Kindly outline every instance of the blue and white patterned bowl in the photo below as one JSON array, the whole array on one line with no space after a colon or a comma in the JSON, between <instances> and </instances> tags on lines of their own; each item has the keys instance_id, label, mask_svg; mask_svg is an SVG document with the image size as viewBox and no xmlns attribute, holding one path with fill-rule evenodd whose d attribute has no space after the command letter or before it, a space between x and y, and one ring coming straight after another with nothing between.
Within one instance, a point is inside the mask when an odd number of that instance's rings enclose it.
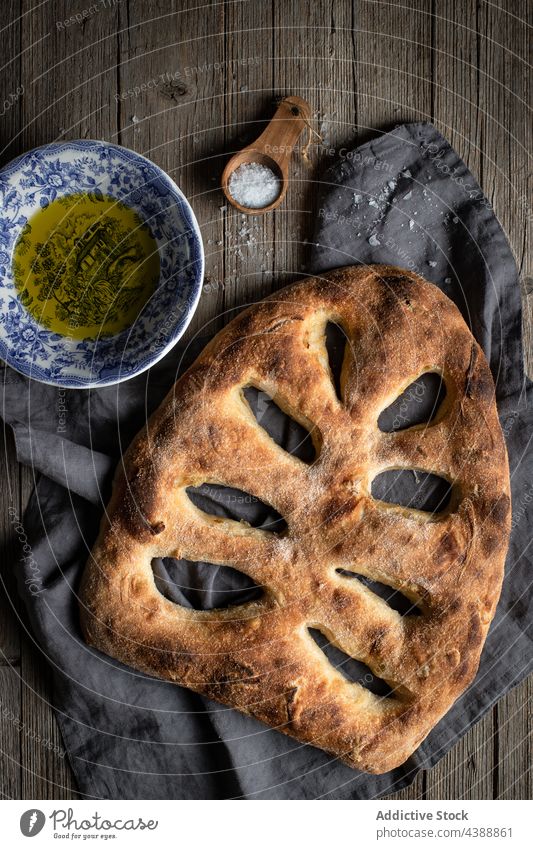
<instances>
[{"instance_id":1,"label":"blue and white patterned bowl","mask_svg":"<svg viewBox=\"0 0 533 849\"><path fill-rule=\"evenodd\" d=\"M49 144L20 156L0 171L0 356L11 366L31 378L58 386L88 388L121 382L151 367L169 351L183 334L193 315L200 296L204 269L204 254L199 227L188 201L174 182L155 164L131 150L101 141L81 140ZM39 324L19 301L11 265L15 244L25 223L35 211L61 196L96 190L115 198L132 208L149 226L158 246L160 265L159 284L132 327L112 337L78 340L52 332Z\"/></svg>"}]
</instances>

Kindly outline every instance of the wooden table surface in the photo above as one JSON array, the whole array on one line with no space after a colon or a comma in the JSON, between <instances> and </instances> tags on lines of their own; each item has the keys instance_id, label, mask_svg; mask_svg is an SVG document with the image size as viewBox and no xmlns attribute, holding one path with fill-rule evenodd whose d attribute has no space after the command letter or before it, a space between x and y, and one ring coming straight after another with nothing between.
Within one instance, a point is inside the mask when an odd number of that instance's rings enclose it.
<instances>
[{"instance_id":1,"label":"wooden table surface","mask_svg":"<svg viewBox=\"0 0 533 849\"><path fill-rule=\"evenodd\" d=\"M96 138L120 143L150 157L174 178L191 201L203 233L207 261L204 293L189 333L216 316L220 327L225 310L263 295L297 277L305 261L314 222L314 183L318 167L331 160L331 148L352 146L402 122L429 120L450 140L480 182L507 233L520 270L525 307L524 332L529 341L533 274L528 262L531 186L528 110L531 21L527 24L529 0L353 0L271 0L232 0L209 2L158 0L3 0L1 27L0 165L29 148L59 139ZM46 663L34 643L16 595L13 573L20 555L9 521L8 506L22 513L34 482L32 469L17 466L11 434L6 432L0 518L2 525L1 575L5 590L0 603L0 793L9 798L78 798L50 704L50 678ZM531 742L527 739L532 685L526 681L498 703L429 773L424 773L397 798L531 798ZM225 203L216 185L227 156L257 135L261 120L271 115L275 97L295 93L311 101L323 143L312 148L310 168L297 156L291 164L292 182L285 205L271 215L246 219L220 210ZM531 373L531 345L525 344Z\"/></svg>"}]
</instances>

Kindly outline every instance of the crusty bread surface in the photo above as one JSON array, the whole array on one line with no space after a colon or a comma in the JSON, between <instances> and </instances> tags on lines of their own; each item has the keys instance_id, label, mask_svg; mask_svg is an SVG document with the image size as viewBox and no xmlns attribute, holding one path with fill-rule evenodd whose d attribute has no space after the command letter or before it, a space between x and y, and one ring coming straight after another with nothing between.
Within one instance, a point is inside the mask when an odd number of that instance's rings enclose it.
<instances>
[{"instance_id":1,"label":"crusty bread surface","mask_svg":"<svg viewBox=\"0 0 533 849\"><path fill-rule=\"evenodd\" d=\"M241 313L219 333L176 384L125 454L117 470L112 496L81 584L81 622L87 643L130 666L189 688L250 715L361 770L381 773L403 764L473 679L500 593L510 528L510 493L507 455L496 409L493 380L484 356L454 304L436 287L406 270L385 266L345 268L289 286ZM159 556L226 565L241 571L264 589L260 600L209 611L190 610L167 599L157 590L151 564ZM434 473L451 483L450 506L435 515L374 500L370 482L383 471L404 468ZM193 504L185 490L206 483L229 486L250 494L273 507L288 523L282 534L206 514ZM429 371L442 375L446 396L431 422L385 434L378 426L378 417L411 383ZM309 465L280 448L256 420L243 392L249 385L265 391L280 408L311 431L317 458ZM363 663L393 691L381 698L361 682L349 681L318 646L308 629L316 629L345 654ZM338 397L328 361L324 330L329 321L340 325L347 339ZM402 616L356 576L366 577L400 591L413 603L413 611Z\"/></svg>"}]
</instances>

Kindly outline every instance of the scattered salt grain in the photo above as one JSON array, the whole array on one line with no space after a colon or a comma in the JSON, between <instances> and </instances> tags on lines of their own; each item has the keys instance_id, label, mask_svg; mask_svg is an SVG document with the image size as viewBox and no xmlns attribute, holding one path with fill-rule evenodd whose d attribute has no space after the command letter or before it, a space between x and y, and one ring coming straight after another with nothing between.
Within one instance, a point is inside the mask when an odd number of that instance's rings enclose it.
<instances>
[{"instance_id":1,"label":"scattered salt grain","mask_svg":"<svg viewBox=\"0 0 533 849\"><path fill-rule=\"evenodd\" d=\"M412 176L412 174L410 170L409 169L405 169L402 173L402 176L407 177L407 178Z\"/></svg>"},{"instance_id":2,"label":"scattered salt grain","mask_svg":"<svg viewBox=\"0 0 533 849\"><path fill-rule=\"evenodd\" d=\"M378 246L381 244L376 235L377 234L372 234L368 240L368 243L372 246Z\"/></svg>"},{"instance_id":3,"label":"scattered salt grain","mask_svg":"<svg viewBox=\"0 0 533 849\"><path fill-rule=\"evenodd\" d=\"M452 280L452 279L448 277L446 278L445 278L444 282L447 284L451 284Z\"/></svg>"},{"instance_id":4,"label":"scattered salt grain","mask_svg":"<svg viewBox=\"0 0 533 849\"><path fill-rule=\"evenodd\" d=\"M435 261L428 261L428 265L433 268L437 266L437 262Z\"/></svg>"},{"instance_id":5,"label":"scattered salt grain","mask_svg":"<svg viewBox=\"0 0 533 849\"><path fill-rule=\"evenodd\" d=\"M410 219L409 224L409 229L413 229L415 223L413 219Z\"/></svg>"},{"instance_id":6,"label":"scattered salt grain","mask_svg":"<svg viewBox=\"0 0 533 849\"><path fill-rule=\"evenodd\" d=\"M404 200L408 200L410 199L412 195L412 191L409 191L403 198Z\"/></svg>"},{"instance_id":7,"label":"scattered salt grain","mask_svg":"<svg viewBox=\"0 0 533 849\"><path fill-rule=\"evenodd\" d=\"M257 209L266 207L275 201L281 190L281 182L272 170L266 166L254 162L241 165L231 174L228 186L229 192L235 201L244 207Z\"/></svg>"}]
</instances>

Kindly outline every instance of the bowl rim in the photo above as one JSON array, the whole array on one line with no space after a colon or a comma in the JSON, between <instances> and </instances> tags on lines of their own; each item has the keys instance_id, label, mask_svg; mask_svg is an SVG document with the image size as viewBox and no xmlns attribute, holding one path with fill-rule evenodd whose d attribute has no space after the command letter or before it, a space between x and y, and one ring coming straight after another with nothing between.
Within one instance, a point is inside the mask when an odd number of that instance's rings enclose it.
<instances>
[{"instance_id":1,"label":"bowl rim","mask_svg":"<svg viewBox=\"0 0 533 849\"><path fill-rule=\"evenodd\" d=\"M87 138L51 142L30 149L19 155L0 168L0 175L16 173L22 162L32 155L47 152L62 152L70 147L78 151L91 145L97 145L122 151L147 164L156 171L157 176L163 180L180 200L182 208L186 216L191 236L190 240L192 257L189 263L198 269L195 281L196 290L188 310L176 323L167 341L162 348L146 358L138 369L134 369L126 374L79 382L76 378L50 379L33 373L33 363L26 367L22 364L12 362L11 350L6 343L6 337L0 339L0 344L4 351L0 356L13 370L37 382L65 389L89 389L100 388L119 384L138 376L151 368L164 358L183 336L195 314L201 295L205 269L205 252L199 224L191 205L184 193L168 173L147 157L128 147L103 140Z\"/></svg>"}]
</instances>

